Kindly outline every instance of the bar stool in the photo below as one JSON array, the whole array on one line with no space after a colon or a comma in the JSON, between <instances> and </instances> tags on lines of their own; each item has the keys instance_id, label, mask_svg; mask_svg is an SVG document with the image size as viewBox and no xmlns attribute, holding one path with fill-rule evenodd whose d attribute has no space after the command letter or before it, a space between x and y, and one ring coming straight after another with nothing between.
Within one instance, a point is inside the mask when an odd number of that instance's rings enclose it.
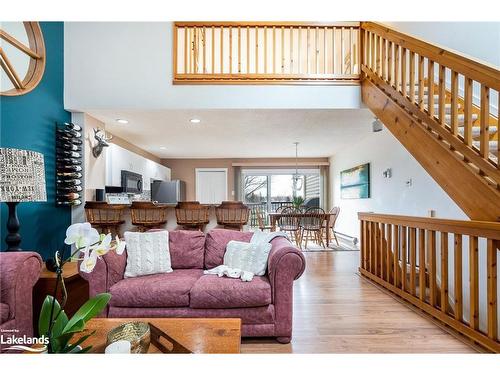
<instances>
[{"instance_id":1,"label":"bar stool","mask_svg":"<svg viewBox=\"0 0 500 375\"><path fill-rule=\"evenodd\" d=\"M203 231L205 226L209 223L209 206L202 205L197 201L188 201L184 202L179 202L175 209L176 214L177 224L184 229L193 230L193 229Z\"/></svg>"},{"instance_id":2,"label":"bar stool","mask_svg":"<svg viewBox=\"0 0 500 375\"><path fill-rule=\"evenodd\" d=\"M138 231L143 232L152 229L157 229L163 227L167 222L167 207L163 205L158 205L152 202L146 201L136 201L132 203L130 211L131 213L131 224L137 227Z\"/></svg>"},{"instance_id":3,"label":"bar stool","mask_svg":"<svg viewBox=\"0 0 500 375\"><path fill-rule=\"evenodd\" d=\"M223 201L220 205L216 207L216 216L218 225L228 229L234 229L242 231L243 230L243 226L247 224L249 217L250 209L240 201Z\"/></svg>"},{"instance_id":4,"label":"bar stool","mask_svg":"<svg viewBox=\"0 0 500 375\"><path fill-rule=\"evenodd\" d=\"M105 234L110 233L115 236L120 236L120 227L125 221L123 217L124 211L129 206L122 204L109 204L106 202L86 202L84 208L87 221L101 233Z\"/></svg>"}]
</instances>

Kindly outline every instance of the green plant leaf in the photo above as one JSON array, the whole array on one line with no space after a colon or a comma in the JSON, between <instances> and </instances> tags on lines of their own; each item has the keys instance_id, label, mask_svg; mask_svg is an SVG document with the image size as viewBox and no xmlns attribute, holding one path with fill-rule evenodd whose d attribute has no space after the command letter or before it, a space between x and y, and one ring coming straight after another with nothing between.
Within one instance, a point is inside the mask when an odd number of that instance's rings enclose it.
<instances>
[{"instance_id":1,"label":"green plant leaf","mask_svg":"<svg viewBox=\"0 0 500 375\"><path fill-rule=\"evenodd\" d=\"M111 297L111 294L107 293L102 293L97 295L89 300L83 305L80 308L73 316L66 325L61 334L65 334L74 332L78 332L84 329L86 322L92 318L97 315L105 308Z\"/></svg>"},{"instance_id":2,"label":"green plant leaf","mask_svg":"<svg viewBox=\"0 0 500 375\"><path fill-rule=\"evenodd\" d=\"M80 345L87 339L94 334L95 334L96 330L92 332L83 336L75 342L71 344L66 346L62 351L64 353L68 353L79 345Z\"/></svg>"},{"instance_id":3,"label":"green plant leaf","mask_svg":"<svg viewBox=\"0 0 500 375\"><path fill-rule=\"evenodd\" d=\"M47 335L50 325L50 319L52 308L52 303L54 302L53 318L58 314L61 309L59 302L52 297L51 295L47 295L42 305L41 311L39 316L38 327L38 332L39 336Z\"/></svg>"}]
</instances>

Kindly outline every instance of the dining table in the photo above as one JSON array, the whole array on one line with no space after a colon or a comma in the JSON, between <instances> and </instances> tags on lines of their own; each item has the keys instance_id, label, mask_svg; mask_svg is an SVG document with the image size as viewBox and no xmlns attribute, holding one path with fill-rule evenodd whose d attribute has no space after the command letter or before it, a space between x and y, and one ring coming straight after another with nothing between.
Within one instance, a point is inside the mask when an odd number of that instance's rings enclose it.
<instances>
[{"instance_id":1,"label":"dining table","mask_svg":"<svg viewBox=\"0 0 500 375\"><path fill-rule=\"evenodd\" d=\"M277 224L281 218L286 217L297 217L301 218L312 217L316 217L319 215L316 213L302 213L298 212L288 213L272 212L268 214L270 220L271 230L272 232L276 231ZM331 231L328 229L333 216L337 214L325 212L324 217L326 232L326 243L328 247L331 239Z\"/></svg>"}]
</instances>

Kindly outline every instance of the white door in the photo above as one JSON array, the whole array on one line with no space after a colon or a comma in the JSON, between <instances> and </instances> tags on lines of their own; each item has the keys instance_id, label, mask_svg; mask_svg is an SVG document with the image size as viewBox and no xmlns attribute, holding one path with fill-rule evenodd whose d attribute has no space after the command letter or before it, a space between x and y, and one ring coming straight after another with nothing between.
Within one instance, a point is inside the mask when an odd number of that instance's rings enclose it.
<instances>
[{"instance_id":1,"label":"white door","mask_svg":"<svg viewBox=\"0 0 500 375\"><path fill-rule=\"evenodd\" d=\"M227 168L196 168L196 200L203 204L219 204L223 201L227 200Z\"/></svg>"}]
</instances>

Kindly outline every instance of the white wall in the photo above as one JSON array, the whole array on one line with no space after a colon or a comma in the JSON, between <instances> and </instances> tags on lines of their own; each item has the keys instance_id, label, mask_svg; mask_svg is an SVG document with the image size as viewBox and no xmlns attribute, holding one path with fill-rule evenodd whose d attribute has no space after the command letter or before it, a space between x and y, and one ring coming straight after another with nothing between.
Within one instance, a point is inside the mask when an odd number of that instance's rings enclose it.
<instances>
[{"instance_id":1,"label":"white wall","mask_svg":"<svg viewBox=\"0 0 500 375\"><path fill-rule=\"evenodd\" d=\"M360 108L360 86L329 86L221 85L217 86L205 85L186 86L182 85L172 85L172 22L66 22L64 30L64 96L65 108L72 111L85 111L99 109L122 108L139 109L244 108Z\"/></svg>"},{"instance_id":2,"label":"white wall","mask_svg":"<svg viewBox=\"0 0 500 375\"><path fill-rule=\"evenodd\" d=\"M384 128L384 130L378 133L366 132L359 141L354 142L351 146L336 154L330 160L330 177L333 182L330 186L334 204L341 207L341 212L336 225L337 231L359 238L359 222L357 218L357 212L369 212L399 214L418 216L428 216L428 210L435 210L436 217L462 219L467 219L466 215L452 200L388 130ZM340 171L365 163L370 163L371 183L371 199L340 199ZM381 173L388 168L392 168L392 178L385 179ZM412 186L407 188L405 181L412 179Z\"/></svg>"},{"instance_id":3,"label":"white wall","mask_svg":"<svg viewBox=\"0 0 500 375\"><path fill-rule=\"evenodd\" d=\"M149 185L151 180L154 179L169 181L171 177L170 169L160 164L132 152L115 144L111 143L107 150L106 159L106 185L119 186L121 185L121 170L127 170L132 172L141 174L143 177L144 190L149 190Z\"/></svg>"}]
</instances>

